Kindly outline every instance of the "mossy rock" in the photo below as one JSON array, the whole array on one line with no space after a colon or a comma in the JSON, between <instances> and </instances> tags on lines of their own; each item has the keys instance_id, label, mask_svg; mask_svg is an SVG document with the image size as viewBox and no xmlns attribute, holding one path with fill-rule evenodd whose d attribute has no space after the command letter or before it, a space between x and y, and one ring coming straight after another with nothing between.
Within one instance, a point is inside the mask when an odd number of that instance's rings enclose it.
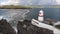
<instances>
[{"instance_id":1,"label":"mossy rock","mask_svg":"<svg viewBox=\"0 0 60 34\"><path fill-rule=\"evenodd\" d=\"M60 29L60 25L56 25L55 27L59 29Z\"/></svg>"}]
</instances>

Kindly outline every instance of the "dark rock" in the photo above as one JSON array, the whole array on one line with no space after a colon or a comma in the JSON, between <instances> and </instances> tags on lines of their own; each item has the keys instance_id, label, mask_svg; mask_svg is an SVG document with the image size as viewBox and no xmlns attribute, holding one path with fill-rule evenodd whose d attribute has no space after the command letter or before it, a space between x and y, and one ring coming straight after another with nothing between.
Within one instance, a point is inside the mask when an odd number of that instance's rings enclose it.
<instances>
[{"instance_id":1,"label":"dark rock","mask_svg":"<svg viewBox=\"0 0 60 34\"><path fill-rule=\"evenodd\" d=\"M58 21L54 19L46 18L44 21L45 24L48 24L54 26L52 25Z\"/></svg>"},{"instance_id":2,"label":"dark rock","mask_svg":"<svg viewBox=\"0 0 60 34\"><path fill-rule=\"evenodd\" d=\"M14 30L8 22L4 19L3 19L1 20L0 21L0 33L5 34L16 34L15 30Z\"/></svg>"},{"instance_id":3,"label":"dark rock","mask_svg":"<svg viewBox=\"0 0 60 34\"><path fill-rule=\"evenodd\" d=\"M40 28L35 26L31 24L31 21L25 20L22 22L18 21L17 27L18 31L18 34L53 34L53 31L43 28ZM25 26L25 27L22 26L26 25Z\"/></svg>"}]
</instances>

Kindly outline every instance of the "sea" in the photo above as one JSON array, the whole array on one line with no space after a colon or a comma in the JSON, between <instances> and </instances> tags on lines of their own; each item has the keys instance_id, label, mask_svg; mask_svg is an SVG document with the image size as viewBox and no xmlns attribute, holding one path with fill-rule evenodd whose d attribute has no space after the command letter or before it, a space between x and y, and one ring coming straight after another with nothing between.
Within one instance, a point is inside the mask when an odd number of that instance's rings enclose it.
<instances>
[{"instance_id":1,"label":"sea","mask_svg":"<svg viewBox=\"0 0 60 34\"><path fill-rule=\"evenodd\" d=\"M59 20L60 22L60 8L34 8L30 9L0 9L0 21L2 19L6 19L7 21L11 21L9 22L16 32L16 34L17 34L18 30L17 32L17 26L16 28L17 24L16 22L22 20L26 19L29 20L34 19L32 18L37 19L38 17L39 11L42 10L44 11L44 16L45 20L47 18L56 19L54 20Z\"/></svg>"},{"instance_id":2,"label":"sea","mask_svg":"<svg viewBox=\"0 0 60 34\"><path fill-rule=\"evenodd\" d=\"M27 19L30 20L34 18L34 19L37 19L38 16L38 14L40 10L43 10L44 11L44 16L45 18L51 18L51 19L60 20L60 8L32 8L32 9L0 9L0 20L2 17L9 20L9 19L13 19L14 18L15 19L16 18L18 20L18 19L21 20L20 16L21 17L21 14L24 19ZM27 14L26 12L28 12ZM13 18L11 18L12 16ZM17 15L19 15L17 16ZM28 11L29 11L29 12ZM25 13L26 13L26 14ZM24 14L24 15L23 14ZM16 17L15 17L16 16Z\"/></svg>"}]
</instances>

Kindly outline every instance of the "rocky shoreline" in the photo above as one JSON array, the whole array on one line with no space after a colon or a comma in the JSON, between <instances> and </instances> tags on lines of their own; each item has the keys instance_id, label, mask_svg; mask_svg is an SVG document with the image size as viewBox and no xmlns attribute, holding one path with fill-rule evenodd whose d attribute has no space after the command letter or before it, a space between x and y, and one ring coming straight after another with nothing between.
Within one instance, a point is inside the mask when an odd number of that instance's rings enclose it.
<instances>
[{"instance_id":1,"label":"rocky shoreline","mask_svg":"<svg viewBox=\"0 0 60 34\"><path fill-rule=\"evenodd\" d=\"M40 28L31 24L31 21L26 20L22 21L24 22L18 21L17 28L17 32L18 30L17 34L53 34L53 31L43 28ZM16 34L16 32L7 21L8 20L3 19L1 20L0 21L0 33L5 34Z\"/></svg>"}]
</instances>

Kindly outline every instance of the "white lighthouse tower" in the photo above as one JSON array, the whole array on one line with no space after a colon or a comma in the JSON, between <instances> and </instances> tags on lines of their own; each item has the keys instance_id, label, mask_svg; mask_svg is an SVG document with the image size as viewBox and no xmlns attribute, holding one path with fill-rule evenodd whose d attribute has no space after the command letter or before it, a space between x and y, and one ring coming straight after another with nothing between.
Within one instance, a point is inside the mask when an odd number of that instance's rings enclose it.
<instances>
[{"instance_id":1,"label":"white lighthouse tower","mask_svg":"<svg viewBox=\"0 0 60 34\"><path fill-rule=\"evenodd\" d=\"M44 12L45 11L41 10L40 9L38 17L38 21L43 22L44 20Z\"/></svg>"}]
</instances>

